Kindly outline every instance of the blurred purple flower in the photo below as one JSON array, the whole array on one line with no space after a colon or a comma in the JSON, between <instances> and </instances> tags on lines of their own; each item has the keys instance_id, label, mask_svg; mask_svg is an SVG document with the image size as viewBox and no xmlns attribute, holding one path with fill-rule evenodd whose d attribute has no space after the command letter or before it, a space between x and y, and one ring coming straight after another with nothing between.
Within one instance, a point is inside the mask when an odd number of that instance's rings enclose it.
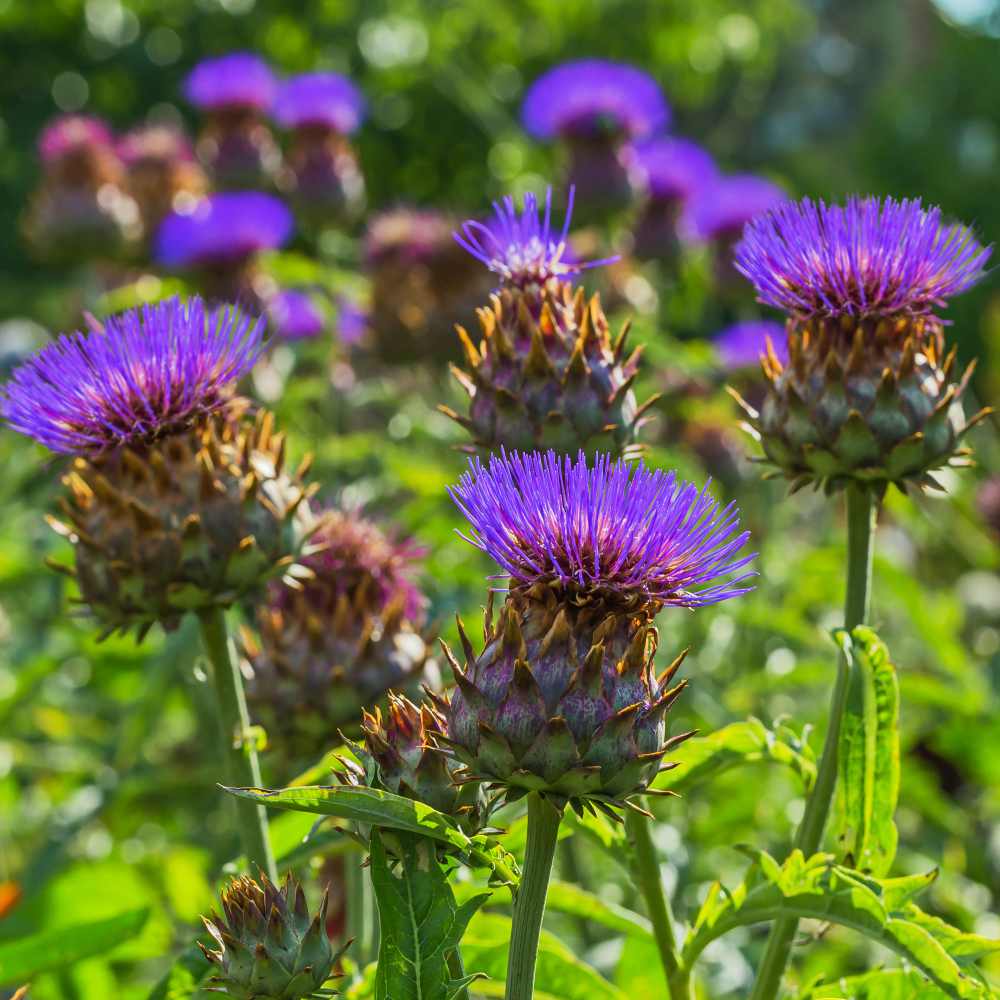
<instances>
[{"instance_id":1,"label":"blurred purple flower","mask_svg":"<svg viewBox=\"0 0 1000 1000\"><path fill-rule=\"evenodd\" d=\"M268 304L269 316L275 327L277 336L286 340L296 340L311 339L320 335L326 328L326 317L312 295L300 289L285 289L274 296Z\"/></svg>"},{"instance_id":2,"label":"blurred purple flower","mask_svg":"<svg viewBox=\"0 0 1000 1000\"><path fill-rule=\"evenodd\" d=\"M760 301L797 315L889 316L901 313L930 315L950 297L965 290L981 278L992 250L980 244L966 225L942 222L940 208L924 208L919 200L850 198L844 207L806 200L782 205L750 222L736 251L735 266L755 286Z\"/></svg>"},{"instance_id":3,"label":"blurred purple flower","mask_svg":"<svg viewBox=\"0 0 1000 1000\"><path fill-rule=\"evenodd\" d=\"M282 84L278 90L273 107L273 116L278 123L288 129L312 126L322 126L346 135L355 131L362 122L364 114L364 100L358 88L347 77L331 72L316 72L293 77Z\"/></svg>"},{"instance_id":4,"label":"blurred purple flower","mask_svg":"<svg viewBox=\"0 0 1000 1000\"><path fill-rule=\"evenodd\" d=\"M755 175L731 175L718 177L714 182L698 190L686 204L681 220L681 231L690 239L701 242L738 236L745 224L758 215L787 200L787 196L776 184Z\"/></svg>"},{"instance_id":5,"label":"blurred purple flower","mask_svg":"<svg viewBox=\"0 0 1000 1000\"><path fill-rule=\"evenodd\" d=\"M739 513L733 504L722 509L704 488L679 481L675 475L599 454L591 468L582 452L576 461L552 451L493 455L487 468L476 457L450 495L474 529L462 537L494 559L514 585L560 587L583 601L600 600L632 606L672 605L690 608L715 603L746 592L753 555L738 555L750 534L740 530Z\"/></svg>"},{"instance_id":6,"label":"blurred purple flower","mask_svg":"<svg viewBox=\"0 0 1000 1000\"><path fill-rule=\"evenodd\" d=\"M114 138L111 130L105 122L98 118L90 116L71 114L57 117L47 124L39 137L38 144L39 155L43 163L48 164L60 159L69 153L83 148L94 147L114 148Z\"/></svg>"},{"instance_id":7,"label":"blurred purple flower","mask_svg":"<svg viewBox=\"0 0 1000 1000\"><path fill-rule=\"evenodd\" d=\"M565 62L544 74L531 85L522 104L522 121L527 131L537 138L548 139L558 136L612 133L634 138L645 137L666 126L670 117L669 107L657 82L647 73L631 65L595 59Z\"/></svg>"},{"instance_id":8,"label":"blurred purple flower","mask_svg":"<svg viewBox=\"0 0 1000 1000\"><path fill-rule=\"evenodd\" d=\"M230 192L214 194L200 201L190 214L182 214L176 211L164 219L156 236L155 257L160 264L173 268L185 268L236 262L258 251L281 247L291 235L293 224L292 215L280 200L268 194L257 192Z\"/></svg>"},{"instance_id":9,"label":"blurred purple flower","mask_svg":"<svg viewBox=\"0 0 1000 1000\"><path fill-rule=\"evenodd\" d=\"M784 366L788 362L788 351L784 326L780 323L768 320L756 320L737 323L726 328L716 335L713 340L723 366L730 371L759 367L759 359L766 352L769 337L775 353Z\"/></svg>"},{"instance_id":10,"label":"blurred purple flower","mask_svg":"<svg viewBox=\"0 0 1000 1000\"><path fill-rule=\"evenodd\" d=\"M155 124L140 126L129 131L120 138L116 146L119 157L129 166L147 160L174 162L195 162L194 151L188 138L181 129L172 126Z\"/></svg>"},{"instance_id":11,"label":"blurred purple flower","mask_svg":"<svg viewBox=\"0 0 1000 1000\"><path fill-rule=\"evenodd\" d=\"M627 162L636 179L637 186L647 191L651 198L659 200L685 200L701 189L716 181L718 170L712 157L703 147L687 139L662 136L639 142L627 150Z\"/></svg>"},{"instance_id":12,"label":"blurred purple flower","mask_svg":"<svg viewBox=\"0 0 1000 1000\"><path fill-rule=\"evenodd\" d=\"M363 339L369 328L370 318L368 312L358 304L346 298L341 298L338 303L337 326L337 335L342 344L351 345L358 343Z\"/></svg>"},{"instance_id":13,"label":"blurred purple flower","mask_svg":"<svg viewBox=\"0 0 1000 1000\"><path fill-rule=\"evenodd\" d=\"M196 65L185 81L184 92L190 102L204 111L215 111L229 109L249 109L267 113L273 102L277 85L274 75L265 61L256 54L248 52L233 52L224 56L204 60Z\"/></svg>"},{"instance_id":14,"label":"blurred purple flower","mask_svg":"<svg viewBox=\"0 0 1000 1000\"><path fill-rule=\"evenodd\" d=\"M108 317L101 327L58 337L15 370L0 394L0 415L14 429L37 440L54 452L89 455L120 446L139 444L187 426L201 415L220 409L230 398L230 386L249 370L260 355L263 323L232 307L207 312L200 298L186 302L177 298Z\"/></svg>"},{"instance_id":15,"label":"blurred purple flower","mask_svg":"<svg viewBox=\"0 0 1000 1000\"><path fill-rule=\"evenodd\" d=\"M378 212L369 220L364 239L363 257L369 267L388 255L410 261L419 261L428 259L439 253L443 244L450 238L453 223L442 213L432 209L420 209L401 206Z\"/></svg>"}]
</instances>

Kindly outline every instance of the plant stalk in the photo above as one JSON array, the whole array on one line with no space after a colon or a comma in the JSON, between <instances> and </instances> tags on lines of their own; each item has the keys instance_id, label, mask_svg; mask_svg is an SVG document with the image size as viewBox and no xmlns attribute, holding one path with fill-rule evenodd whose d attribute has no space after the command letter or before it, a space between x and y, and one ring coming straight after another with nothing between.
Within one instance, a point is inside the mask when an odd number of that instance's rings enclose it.
<instances>
[{"instance_id":1,"label":"plant stalk","mask_svg":"<svg viewBox=\"0 0 1000 1000\"><path fill-rule=\"evenodd\" d=\"M212 669L217 711L221 729L227 765L227 780L231 785L239 787L260 787L262 782L256 750L249 736L250 724L242 678L234 648L226 627L224 611L220 608L211 608L200 613L199 619L203 644ZM277 882L277 871L268 833L268 823L265 807L248 799L236 798L235 805L240 836L248 863L255 865L273 881Z\"/></svg>"},{"instance_id":2,"label":"plant stalk","mask_svg":"<svg viewBox=\"0 0 1000 1000\"><path fill-rule=\"evenodd\" d=\"M666 893L652 836L650 818L628 809L625 816L626 831L632 848L630 860L633 880L642 896L651 922L665 977L670 1000L688 1000L691 996L691 981L688 972L682 968L678 954L675 924L669 899Z\"/></svg>"},{"instance_id":3,"label":"plant stalk","mask_svg":"<svg viewBox=\"0 0 1000 1000\"><path fill-rule=\"evenodd\" d=\"M814 787L809 797L794 845L808 858L819 849L835 791L839 765L839 748L841 728L851 682L851 663L842 655L838 661L838 672L831 700L827 733ZM847 513L847 585L845 603L845 627L849 630L865 622L869 616L873 558L878 502L874 493L852 484L846 491ZM750 1000L773 1000L778 994L798 925L797 918L779 918L773 925Z\"/></svg>"},{"instance_id":4,"label":"plant stalk","mask_svg":"<svg viewBox=\"0 0 1000 1000\"><path fill-rule=\"evenodd\" d=\"M513 905L513 920L506 979L505 1000L532 1000L537 952L549 881L555 852L562 813L536 792L527 797L528 809L527 839L524 865L519 888Z\"/></svg>"},{"instance_id":5,"label":"plant stalk","mask_svg":"<svg viewBox=\"0 0 1000 1000\"><path fill-rule=\"evenodd\" d=\"M376 931L377 919L374 897L367 868L363 867L361 859L348 856L345 866L345 912L346 938L354 941L350 953L362 968L377 958L378 947Z\"/></svg>"}]
</instances>

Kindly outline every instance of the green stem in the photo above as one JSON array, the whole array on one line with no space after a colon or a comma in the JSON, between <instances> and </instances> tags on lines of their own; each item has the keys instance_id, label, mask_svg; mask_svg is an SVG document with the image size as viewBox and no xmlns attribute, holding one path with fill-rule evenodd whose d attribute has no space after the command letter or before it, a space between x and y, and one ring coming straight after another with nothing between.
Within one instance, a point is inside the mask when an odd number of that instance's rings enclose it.
<instances>
[{"instance_id":1,"label":"green stem","mask_svg":"<svg viewBox=\"0 0 1000 1000\"><path fill-rule=\"evenodd\" d=\"M642 896L652 924L656 943L667 982L669 1000L687 1000L691 995L690 975L681 966L677 948L677 939L672 911L663 883L649 818L627 809L625 819L626 831L632 848L630 859L633 880Z\"/></svg>"},{"instance_id":2,"label":"green stem","mask_svg":"<svg viewBox=\"0 0 1000 1000\"><path fill-rule=\"evenodd\" d=\"M853 484L847 490L847 586L845 604L845 628L850 629L865 622L869 615L873 556L878 504L874 494ZM841 727L851 681L849 661L841 655L830 707L828 727L815 785L807 802L805 811L794 845L808 858L819 849L836 787ZM781 918L774 922L750 1000L774 1000L780 987L798 925L798 918Z\"/></svg>"},{"instance_id":3,"label":"green stem","mask_svg":"<svg viewBox=\"0 0 1000 1000\"><path fill-rule=\"evenodd\" d=\"M447 960L448 968L453 981L460 982L466 978L466 972L460 947L456 947L449 953ZM467 986L463 986L454 996L453 1000L470 1000L470 994Z\"/></svg>"},{"instance_id":4,"label":"green stem","mask_svg":"<svg viewBox=\"0 0 1000 1000\"><path fill-rule=\"evenodd\" d=\"M227 764L227 779L230 784L239 787L260 787L262 782L256 750L249 736L250 725L241 673L233 645L227 633L224 611L218 607L201 612L199 616L203 644L211 665L216 697L216 706L222 734ZM269 839L266 811L263 806L248 799L236 798L235 804L240 835L247 862L256 866L273 881L277 881L277 870Z\"/></svg>"},{"instance_id":5,"label":"green stem","mask_svg":"<svg viewBox=\"0 0 1000 1000\"><path fill-rule=\"evenodd\" d=\"M345 913L346 937L354 941L350 953L362 968L377 957L377 945L375 931L377 919L374 908L374 898L367 869L363 867L360 859L348 855L345 864Z\"/></svg>"},{"instance_id":6,"label":"green stem","mask_svg":"<svg viewBox=\"0 0 1000 1000\"><path fill-rule=\"evenodd\" d=\"M527 797L528 809L527 839L523 871L513 908L513 920L506 981L505 1000L532 1000L536 958L549 881L562 813L535 792Z\"/></svg>"}]
</instances>

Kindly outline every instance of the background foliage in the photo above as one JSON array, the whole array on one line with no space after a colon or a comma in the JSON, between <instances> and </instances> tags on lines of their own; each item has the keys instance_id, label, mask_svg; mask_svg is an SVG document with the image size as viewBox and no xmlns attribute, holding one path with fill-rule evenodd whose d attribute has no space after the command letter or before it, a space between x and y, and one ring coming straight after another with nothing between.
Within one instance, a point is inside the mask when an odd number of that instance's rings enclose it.
<instances>
[{"instance_id":1,"label":"background foliage","mask_svg":"<svg viewBox=\"0 0 1000 1000\"><path fill-rule=\"evenodd\" d=\"M422 202L474 213L500 193L537 188L558 170L555 151L532 144L518 127L517 108L524 85L557 60L585 54L627 59L651 69L675 106L676 130L702 140L726 168L766 172L793 192L834 198L856 191L925 197L994 241L999 232L1000 9L988 0L914 0L631 2L357 0L269 3L264 0L0 1L0 232L0 356L69 321L67 302L87 302L71 275L39 266L16 239L21 212L36 178L35 137L51 114L86 107L125 127L146 115L188 116L177 91L188 68L206 54L255 47L285 73L324 66L352 73L370 100L371 118L357 140L372 205ZM40 516L52 505L54 467L39 451L5 431L0 439L0 941L102 921L148 907L138 930L113 951L39 980L35 997L145 997L212 901L213 880L236 848L225 840L230 804L221 800L203 673L188 629L135 646L115 639L97 647L88 622L68 614L63 582L42 565L60 547ZM1000 593L998 544L975 513L975 486L1000 454L990 425L974 438L982 469L948 479L950 497L891 498L883 518L874 603L877 626L899 668L902 712L900 847L893 875L946 869L921 904L968 931L999 937L1000 845ZM692 616L667 615L660 630L665 657L692 643L685 671L693 682L674 720L707 733L748 716L817 726L809 741L818 748L834 653L826 633L839 619L841 522L837 505L808 494L790 499L747 467L735 489L760 551L760 588L749 598ZM442 364L408 378L390 371L335 389L323 375L328 344L308 346L276 407L297 451L315 450L323 489L386 512L428 547L426 585L445 635L455 609L475 620L488 566L452 534L458 520L443 491L461 469L457 434L433 407L447 393ZM663 871L683 908L693 914L713 880L735 885L746 864L734 845L748 840L781 856L802 807L802 783L791 768L764 764L715 775L658 807ZM557 997L598 996L605 986L579 977L574 952L607 976L606 995L654 995L660 977L649 940L607 920L582 931L577 917L555 912L542 951L546 990ZM975 392L988 401L1000 386L1000 290L988 280L949 311L961 358L981 357ZM660 387L670 366L699 362L697 311L686 308L683 289L661 289L661 315L640 317L637 341L648 341L646 390ZM741 997L764 938L761 928L716 940L703 956L707 996ZM797 970L804 989L819 973L857 974L888 958L844 931L831 930ZM609 904L636 903L626 879L587 842L581 859L593 891ZM466 958L470 968L491 971L503 932L486 911L472 920ZM651 459L703 477L696 454L658 445ZM346 241L322 248L344 265L355 251Z\"/></svg>"}]
</instances>

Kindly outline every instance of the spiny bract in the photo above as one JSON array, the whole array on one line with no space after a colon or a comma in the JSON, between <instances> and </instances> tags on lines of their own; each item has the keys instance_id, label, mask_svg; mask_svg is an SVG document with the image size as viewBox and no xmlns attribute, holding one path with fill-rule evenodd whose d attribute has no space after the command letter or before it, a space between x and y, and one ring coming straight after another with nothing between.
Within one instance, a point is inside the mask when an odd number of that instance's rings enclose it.
<instances>
[{"instance_id":1,"label":"spiny bract","mask_svg":"<svg viewBox=\"0 0 1000 1000\"><path fill-rule=\"evenodd\" d=\"M551 448L570 454L582 447L622 453L635 451L635 438L653 399L638 407L632 390L642 349L627 353L627 325L614 340L597 294L587 299L581 289L574 289L567 276L602 262L581 264L569 261L566 240L573 195L561 234L551 232L551 195L548 191L542 220L533 194L527 196L519 216L510 197L495 207L495 218L488 224L468 221L455 239L503 280L487 306L477 310L482 339L477 346L462 327L458 328L468 369L451 368L469 398L468 416L443 406L441 410L468 430L475 445L487 451L502 446L514 449Z\"/></svg>"},{"instance_id":2,"label":"spiny bract","mask_svg":"<svg viewBox=\"0 0 1000 1000\"><path fill-rule=\"evenodd\" d=\"M256 880L245 875L234 880L221 896L223 914L201 918L218 947L213 950L199 943L201 950L218 971L211 978L211 990L239 1000L304 1000L315 995L332 976L334 967L343 952L333 952L325 927L327 900L325 893L315 916L310 916L302 886L289 874L279 889L261 873Z\"/></svg>"}]
</instances>

